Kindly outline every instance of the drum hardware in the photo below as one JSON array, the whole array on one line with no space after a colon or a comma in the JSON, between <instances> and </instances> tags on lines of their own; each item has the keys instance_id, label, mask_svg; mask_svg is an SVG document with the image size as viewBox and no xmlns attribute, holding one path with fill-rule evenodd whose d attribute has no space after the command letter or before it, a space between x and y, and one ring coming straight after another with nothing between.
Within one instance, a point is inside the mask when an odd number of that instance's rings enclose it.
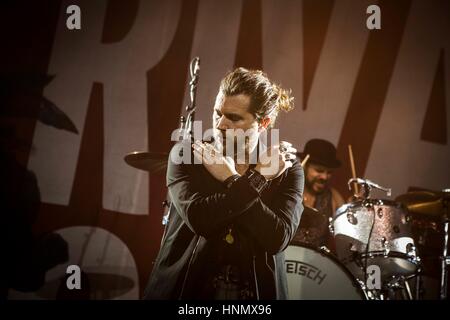
<instances>
[{"instance_id":1,"label":"drum hardware","mask_svg":"<svg viewBox=\"0 0 450 320\"><path fill-rule=\"evenodd\" d=\"M331 250L329 248L325 246L322 246L318 249L322 252L324 252L328 254L331 254Z\"/></svg>"},{"instance_id":2,"label":"drum hardware","mask_svg":"<svg viewBox=\"0 0 450 320\"><path fill-rule=\"evenodd\" d=\"M390 252L389 243L384 236L382 239L381 237L381 244L383 249L383 253L384 257L388 257L388 256Z\"/></svg>"},{"instance_id":3,"label":"drum hardware","mask_svg":"<svg viewBox=\"0 0 450 320\"><path fill-rule=\"evenodd\" d=\"M415 274L410 276L394 276L384 282L381 289L369 289L366 287L365 289L370 300L420 300L420 288L417 284L420 280L421 271L420 271ZM416 282L414 296L409 281L415 279Z\"/></svg>"},{"instance_id":4,"label":"drum hardware","mask_svg":"<svg viewBox=\"0 0 450 320\"><path fill-rule=\"evenodd\" d=\"M377 210L377 214L379 218L382 218L383 214L383 212L382 208L380 208Z\"/></svg>"},{"instance_id":5,"label":"drum hardware","mask_svg":"<svg viewBox=\"0 0 450 320\"><path fill-rule=\"evenodd\" d=\"M416 285L415 283L416 288L416 292L415 297L416 295L416 300L422 299L421 298L423 289L422 291L421 289L422 287L421 282L421 275L419 274L416 279Z\"/></svg>"},{"instance_id":6,"label":"drum hardware","mask_svg":"<svg viewBox=\"0 0 450 320\"><path fill-rule=\"evenodd\" d=\"M368 297L368 300L385 300L384 294L378 290L369 289L365 289L366 296Z\"/></svg>"},{"instance_id":7,"label":"drum hardware","mask_svg":"<svg viewBox=\"0 0 450 320\"><path fill-rule=\"evenodd\" d=\"M379 185L367 179L357 178L350 178L348 182L348 187L350 191L351 189L351 183L355 183L362 186L362 196L356 195L354 196L357 198L369 199L371 195L371 192L373 188L386 192L387 196L391 196L391 188L386 188Z\"/></svg>"},{"instance_id":8,"label":"drum hardware","mask_svg":"<svg viewBox=\"0 0 450 320\"><path fill-rule=\"evenodd\" d=\"M430 191L416 191L407 193L396 198L396 200L404 204L410 212L425 217L436 217L440 218L443 231L443 240L442 253L440 257L440 267L441 271L440 276L440 299L444 300L448 298L448 269L450 265L450 257L448 251L450 243L449 242L449 230L450 214L449 210L450 200L450 189L444 189L440 192ZM420 234L418 243L422 245L426 244L425 234ZM435 231L435 222L427 225Z\"/></svg>"},{"instance_id":9,"label":"drum hardware","mask_svg":"<svg viewBox=\"0 0 450 320\"><path fill-rule=\"evenodd\" d=\"M369 234L365 250L364 268L363 273L364 271L364 282L366 282L367 284L368 278L367 272L368 264L369 251L371 236L372 238L373 229L375 225L376 216L375 215L375 210L371 202L366 201L367 199L365 201L366 207L370 208L373 212L373 218L370 231ZM385 246L386 240L383 236L382 241L382 247L386 250ZM365 191L365 196L369 197L370 195L370 190L369 188L367 192L365 187L364 189ZM370 207L366 205L371 203ZM387 255L385 252L385 257L387 257Z\"/></svg>"},{"instance_id":10,"label":"drum hardware","mask_svg":"<svg viewBox=\"0 0 450 320\"><path fill-rule=\"evenodd\" d=\"M168 154L169 153L155 152L136 151L128 154L124 157L125 162L129 165L137 169L143 170L153 174L161 173L167 168Z\"/></svg>"},{"instance_id":11,"label":"drum hardware","mask_svg":"<svg viewBox=\"0 0 450 320\"><path fill-rule=\"evenodd\" d=\"M384 294L386 290L374 289L369 289L366 284L361 279L357 278L357 280L361 287L367 300L385 300L385 294Z\"/></svg>"},{"instance_id":12,"label":"drum hardware","mask_svg":"<svg viewBox=\"0 0 450 320\"><path fill-rule=\"evenodd\" d=\"M447 290L448 274L448 267L450 264L450 256L448 256L449 238L449 227L450 217L449 213L450 197L450 189L444 189L443 192L444 193L443 198L443 208L444 216L443 214L444 232L444 236L443 253L441 259L442 259L441 266L442 271L441 276L441 287L440 296L441 300L447 299L447 294L448 294Z\"/></svg>"},{"instance_id":13,"label":"drum hardware","mask_svg":"<svg viewBox=\"0 0 450 320\"><path fill-rule=\"evenodd\" d=\"M411 289L408 282L403 279L404 285L406 289L406 291L408 295L409 300L413 300L413 298L412 294Z\"/></svg>"},{"instance_id":14,"label":"drum hardware","mask_svg":"<svg viewBox=\"0 0 450 320\"><path fill-rule=\"evenodd\" d=\"M409 215L404 215L403 217L402 215L401 222L403 224L405 224L410 222L410 220L411 220Z\"/></svg>"},{"instance_id":15,"label":"drum hardware","mask_svg":"<svg viewBox=\"0 0 450 320\"><path fill-rule=\"evenodd\" d=\"M328 225L329 231L331 235L334 235L334 228L332 224L333 219L334 218L330 217L328 219Z\"/></svg>"},{"instance_id":16,"label":"drum hardware","mask_svg":"<svg viewBox=\"0 0 450 320\"><path fill-rule=\"evenodd\" d=\"M350 212L348 213L347 214L347 219L351 224L356 225L358 221L356 217L356 213L354 212Z\"/></svg>"},{"instance_id":17,"label":"drum hardware","mask_svg":"<svg viewBox=\"0 0 450 320\"><path fill-rule=\"evenodd\" d=\"M394 296L394 300L395 298L395 292L399 292L402 294L402 298L405 300L413 300L413 296L408 282L406 277L401 276L397 278L394 278L389 282L386 285L386 290L392 294L390 295Z\"/></svg>"},{"instance_id":18,"label":"drum hardware","mask_svg":"<svg viewBox=\"0 0 450 320\"><path fill-rule=\"evenodd\" d=\"M416 252L416 248L413 243L408 243L406 249L408 257L409 256L418 259L416 258L420 259L421 258L417 257Z\"/></svg>"},{"instance_id":19,"label":"drum hardware","mask_svg":"<svg viewBox=\"0 0 450 320\"><path fill-rule=\"evenodd\" d=\"M356 282L360 287L363 293L365 300L384 300L383 292L382 292L379 290L369 289L366 284L365 282L358 278L356 278Z\"/></svg>"},{"instance_id":20,"label":"drum hardware","mask_svg":"<svg viewBox=\"0 0 450 320\"><path fill-rule=\"evenodd\" d=\"M365 206L367 208L371 208L373 207L375 203L373 201L363 201L363 206ZM365 200L369 199L367 198L365 198ZM377 199L376 201L378 201Z\"/></svg>"}]
</instances>

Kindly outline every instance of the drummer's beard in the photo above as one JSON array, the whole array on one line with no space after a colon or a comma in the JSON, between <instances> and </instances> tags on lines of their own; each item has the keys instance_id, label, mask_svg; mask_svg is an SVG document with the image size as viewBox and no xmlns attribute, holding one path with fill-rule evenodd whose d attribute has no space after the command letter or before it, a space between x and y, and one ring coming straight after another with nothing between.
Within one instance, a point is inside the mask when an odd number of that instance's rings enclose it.
<instances>
[{"instance_id":1,"label":"drummer's beard","mask_svg":"<svg viewBox=\"0 0 450 320\"><path fill-rule=\"evenodd\" d=\"M317 178L306 178L305 181L306 189L307 187L308 191L314 194L320 194L324 192L328 187L328 181L323 179Z\"/></svg>"}]
</instances>

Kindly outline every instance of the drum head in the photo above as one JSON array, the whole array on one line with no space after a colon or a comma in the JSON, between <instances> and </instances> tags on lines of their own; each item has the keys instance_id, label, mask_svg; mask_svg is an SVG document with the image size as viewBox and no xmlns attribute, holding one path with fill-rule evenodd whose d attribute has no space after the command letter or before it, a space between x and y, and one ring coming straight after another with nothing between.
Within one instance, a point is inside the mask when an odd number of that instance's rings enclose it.
<instances>
[{"instance_id":1,"label":"drum head","mask_svg":"<svg viewBox=\"0 0 450 320\"><path fill-rule=\"evenodd\" d=\"M359 284L351 274L338 260L328 253L311 248L293 245L288 247L285 251L285 270L287 275L288 287L288 296L290 300L364 300L365 296Z\"/></svg>"}]
</instances>

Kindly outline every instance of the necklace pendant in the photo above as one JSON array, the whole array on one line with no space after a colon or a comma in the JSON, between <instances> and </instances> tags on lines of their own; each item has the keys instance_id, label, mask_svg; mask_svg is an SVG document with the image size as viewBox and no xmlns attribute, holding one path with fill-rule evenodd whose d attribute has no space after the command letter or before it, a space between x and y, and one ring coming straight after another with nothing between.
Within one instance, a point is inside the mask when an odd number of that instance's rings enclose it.
<instances>
[{"instance_id":1,"label":"necklace pendant","mask_svg":"<svg viewBox=\"0 0 450 320\"><path fill-rule=\"evenodd\" d=\"M234 238L231 233L231 229L230 229L228 234L226 235L224 240L229 244L233 244L234 242Z\"/></svg>"}]
</instances>

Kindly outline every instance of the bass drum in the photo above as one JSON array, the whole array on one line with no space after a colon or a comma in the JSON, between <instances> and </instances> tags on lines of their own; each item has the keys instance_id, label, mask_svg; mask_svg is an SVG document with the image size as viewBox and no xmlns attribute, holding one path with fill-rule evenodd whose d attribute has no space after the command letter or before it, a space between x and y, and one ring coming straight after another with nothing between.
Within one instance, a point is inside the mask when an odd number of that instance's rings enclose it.
<instances>
[{"instance_id":1,"label":"bass drum","mask_svg":"<svg viewBox=\"0 0 450 320\"><path fill-rule=\"evenodd\" d=\"M290 245L285 251L285 270L287 275L288 289L288 300L366 300L365 294L357 281L347 269L333 255L322 249L316 249L306 246Z\"/></svg>"}]
</instances>

